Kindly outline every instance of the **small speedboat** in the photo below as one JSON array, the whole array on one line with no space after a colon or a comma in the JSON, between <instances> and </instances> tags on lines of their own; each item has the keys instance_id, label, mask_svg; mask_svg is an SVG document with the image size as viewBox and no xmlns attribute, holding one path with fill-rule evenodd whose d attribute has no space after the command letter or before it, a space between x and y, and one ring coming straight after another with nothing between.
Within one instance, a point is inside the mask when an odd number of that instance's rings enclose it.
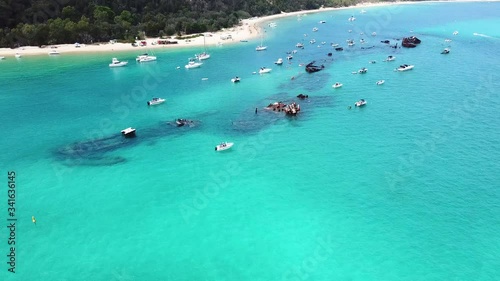
<instances>
[{"instance_id":1,"label":"small speedboat","mask_svg":"<svg viewBox=\"0 0 500 281\"><path fill-rule=\"evenodd\" d=\"M334 88L339 88L343 86L343 84L341 83L337 82L331 86Z\"/></svg>"},{"instance_id":2,"label":"small speedboat","mask_svg":"<svg viewBox=\"0 0 500 281\"><path fill-rule=\"evenodd\" d=\"M381 85L385 83L385 80L380 80L376 82L376 85Z\"/></svg>"},{"instance_id":3,"label":"small speedboat","mask_svg":"<svg viewBox=\"0 0 500 281\"><path fill-rule=\"evenodd\" d=\"M280 58L274 63L277 65L282 65L283 64L283 60L284 59Z\"/></svg>"},{"instance_id":4,"label":"small speedboat","mask_svg":"<svg viewBox=\"0 0 500 281\"><path fill-rule=\"evenodd\" d=\"M20 53L16 53L15 56L17 58L21 58L22 56Z\"/></svg>"},{"instance_id":5,"label":"small speedboat","mask_svg":"<svg viewBox=\"0 0 500 281\"><path fill-rule=\"evenodd\" d=\"M359 74L363 74L367 72L368 69L363 67L364 68L359 69L358 72Z\"/></svg>"},{"instance_id":6,"label":"small speedboat","mask_svg":"<svg viewBox=\"0 0 500 281\"><path fill-rule=\"evenodd\" d=\"M397 58L395 56L389 55L386 60L387 61L393 61Z\"/></svg>"},{"instance_id":7,"label":"small speedboat","mask_svg":"<svg viewBox=\"0 0 500 281\"><path fill-rule=\"evenodd\" d=\"M369 61L370 64L375 64L377 62L374 60Z\"/></svg>"},{"instance_id":8,"label":"small speedboat","mask_svg":"<svg viewBox=\"0 0 500 281\"><path fill-rule=\"evenodd\" d=\"M458 31L454 31L453 34L454 35L458 35L459 32Z\"/></svg>"},{"instance_id":9,"label":"small speedboat","mask_svg":"<svg viewBox=\"0 0 500 281\"><path fill-rule=\"evenodd\" d=\"M450 53L450 49L449 48L445 48L441 53L442 54L449 54Z\"/></svg>"},{"instance_id":10,"label":"small speedboat","mask_svg":"<svg viewBox=\"0 0 500 281\"><path fill-rule=\"evenodd\" d=\"M190 59L187 65L185 65L185 68L188 69L196 68L200 67L203 63L199 62L196 62L194 59Z\"/></svg>"},{"instance_id":11,"label":"small speedboat","mask_svg":"<svg viewBox=\"0 0 500 281\"><path fill-rule=\"evenodd\" d=\"M350 21L354 21L357 19L353 16L352 16L347 20Z\"/></svg>"},{"instance_id":12,"label":"small speedboat","mask_svg":"<svg viewBox=\"0 0 500 281\"><path fill-rule=\"evenodd\" d=\"M230 148L235 144L231 142L222 142L222 143L218 145L215 147L215 151L221 151L226 150Z\"/></svg>"},{"instance_id":13,"label":"small speedboat","mask_svg":"<svg viewBox=\"0 0 500 281\"><path fill-rule=\"evenodd\" d=\"M298 48L304 48L304 45L301 43L297 43L296 46Z\"/></svg>"},{"instance_id":14,"label":"small speedboat","mask_svg":"<svg viewBox=\"0 0 500 281\"><path fill-rule=\"evenodd\" d=\"M148 106L157 105L165 102L165 99L155 97L153 98L152 99L152 100L147 102L147 104Z\"/></svg>"},{"instance_id":15,"label":"small speedboat","mask_svg":"<svg viewBox=\"0 0 500 281\"><path fill-rule=\"evenodd\" d=\"M127 138L135 137L136 129L131 127L129 127L121 131L122 135L126 137Z\"/></svg>"},{"instance_id":16,"label":"small speedboat","mask_svg":"<svg viewBox=\"0 0 500 281\"><path fill-rule=\"evenodd\" d=\"M317 26L316 28L315 26L312 30L313 32L317 32L318 30Z\"/></svg>"},{"instance_id":17,"label":"small speedboat","mask_svg":"<svg viewBox=\"0 0 500 281\"><path fill-rule=\"evenodd\" d=\"M358 100L360 101L355 102L355 104L353 104L357 107L360 107L365 105L368 103L363 99Z\"/></svg>"},{"instance_id":18,"label":"small speedboat","mask_svg":"<svg viewBox=\"0 0 500 281\"><path fill-rule=\"evenodd\" d=\"M398 67L397 70L398 71L405 71L410 70L414 68L414 65L410 65L404 64L405 65L400 65L399 69Z\"/></svg>"},{"instance_id":19,"label":"small speedboat","mask_svg":"<svg viewBox=\"0 0 500 281\"><path fill-rule=\"evenodd\" d=\"M325 20L321 20L321 21L318 22L322 24L326 23L326 21Z\"/></svg>"},{"instance_id":20,"label":"small speedboat","mask_svg":"<svg viewBox=\"0 0 500 281\"><path fill-rule=\"evenodd\" d=\"M155 56L151 56L146 53L145 54L137 56L136 59L136 61L141 63L146 62L156 61L157 57Z\"/></svg>"},{"instance_id":21,"label":"small speedboat","mask_svg":"<svg viewBox=\"0 0 500 281\"><path fill-rule=\"evenodd\" d=\"M293 59L293 56L292 55L288 55L287 58L287 60L289 60Z\"/></svg>"},{"instance_id":22,"label":"small speedboat","mask_svg":"<svg viewBox=\"0 0 500 281\"><path fill-rule=\"evenodd\" d=\"M4 56L0 56L0 60L4 60L6 58Z\"/></svg>"},{"instance_id":23,"label":"small speedboat","mask_svg":"<svg viewBox=\"0 0 500 281\"><path fill-rule=\"evenodd\" d=\"M60 54L57 50L53 49L47 54L52 56L55 55L60 55Z\"/></svg>"},{"instance_id":24,"label":"small speedboat","mask_svg":"<svg viewBox=\"0 0 500 281\"><path fill-rule=\"evenodd\" d=\"M264 67L262 67L261 69L260 67L259 74L261 74L267 73L271 72L272 69Z\"/></svg>"},{"instance_id":25,"label":"small speedboat","mask_svg":"<svg viewBox=\"0 0 500 281\"><path fill-rule=\"evenodd\" d=\"M112 58L112 63L109 64L109 67L120 67L125 66L129 63L126 61L120 61L116 58Z\"/></svg>"},{"instance_id":26,"label":"small speedboat","mask_svg":"<svg viewBox=\"0 0 500 281\"><path fill-rule=\"evenodd\" d=\"M240 82L240 78L237 76L233 78L232 77L231 82L236 83Z\"/></svg>"}]
</instances>

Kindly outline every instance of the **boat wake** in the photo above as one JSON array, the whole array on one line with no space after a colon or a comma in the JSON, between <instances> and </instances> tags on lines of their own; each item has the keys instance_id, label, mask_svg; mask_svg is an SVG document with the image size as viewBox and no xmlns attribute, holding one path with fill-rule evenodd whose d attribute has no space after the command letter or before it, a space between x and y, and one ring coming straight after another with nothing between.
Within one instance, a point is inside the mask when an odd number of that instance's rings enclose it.
<instances>
[{"instance_id":1,"label":"boat wake","mask_svg":"<svg viewBox=\"0 0 500 281\"><path fill-rule=\"evenodd\" d=\"M500 39L498 38L484 34L478 33L473 33L474 36L478 36L487 38Z\"/></svg>"}]
</instances>

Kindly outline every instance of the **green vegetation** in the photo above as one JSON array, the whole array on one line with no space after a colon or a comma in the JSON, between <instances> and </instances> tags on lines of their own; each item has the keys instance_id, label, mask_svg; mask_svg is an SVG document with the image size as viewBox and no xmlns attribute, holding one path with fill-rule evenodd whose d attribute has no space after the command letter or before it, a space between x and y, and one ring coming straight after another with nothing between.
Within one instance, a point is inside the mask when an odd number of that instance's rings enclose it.
<instances>
[{"instance_id":1,"label":"green vegetation","mask_svg":"<svg viewBox=\"0 0 500 281\"><path fill-rule=\"evenodd\" d=\"M301 10L316 9L322 7L336 7L354 5L361 0L28 0L0 0L0 47L14 47L28 45L41 45L79 42L83 43L102 42L114 39L131 43L135 38L193 34L211 31L215 31L237 25L241 19L257 16L261 16Z\"/></svg>"}]
</instances>

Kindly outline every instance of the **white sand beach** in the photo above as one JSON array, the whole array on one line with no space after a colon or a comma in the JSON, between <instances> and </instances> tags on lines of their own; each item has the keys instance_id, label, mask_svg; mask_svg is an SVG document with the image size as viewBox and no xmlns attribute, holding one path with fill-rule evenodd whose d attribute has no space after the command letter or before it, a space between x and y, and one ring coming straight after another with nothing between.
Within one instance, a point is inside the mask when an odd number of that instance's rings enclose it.
<instances>
[{"instance_id":1,"label":"white sand beach","mask_svg":"<svg viewBox=\"0 0 500 281\"><path fill-rule=\"evenodd\" d=\"M364 3L353 6L336 8L322 8L314 10L307 10L288 13L284 13L262 17L257 17L241 20L240 25L213 33L209 32L203 34L206 36L201 36L190 39L179 40L171 38L148 38L144 40L136 40L138 47L128 43L111 43L81 44L77 45L73 44L66 44L52 45L43 47L33 46L26 46L13 49L7 48L0 48L0 56L7 58L14 58L17 53L22 56L43 55L48 55L50 51L55 50L61 55L68 53L89 53L130 51L135 50L142 52L153 49L192 47L207 46L213 46L231 44L259 37L261 25L266 22L270 22L276 19L304 14L345 9L358 9L376 6L384 6L406 4L422 3L424 2L407 1L403 2L390 2ZM482 0L453 0L451 1L426 1L423 3L436 2L455 2L484 1ZM175 44L158 44L158 40L165 40L178 42ZM140 41L146 41L145 46L140 46Z\"/></svg>"}]
</instances>

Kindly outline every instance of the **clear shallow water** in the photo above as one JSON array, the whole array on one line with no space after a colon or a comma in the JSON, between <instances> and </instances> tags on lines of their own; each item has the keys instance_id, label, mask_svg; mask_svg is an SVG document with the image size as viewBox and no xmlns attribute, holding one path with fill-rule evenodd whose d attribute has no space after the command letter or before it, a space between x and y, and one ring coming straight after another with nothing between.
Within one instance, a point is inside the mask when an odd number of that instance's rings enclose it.
<instances>
[{"instance_id":1,"label":"clear shallow water","mask_svg":"<svg viewBox=\"0 0 500 281\"><path fill-rule=\"evenodd\" d=\"M390 7L365 8L366 15L355 9L306 15L299 22L296 17L279 20L275 29L266 28L265 44L270 47L264 52L253 51L259 40L211 49L212 57L200 69L186 70L182 67L197 49L156 51L159 61L138 66L133 60L139 51L113 55L130 62L127 68L109 69L110 54L78 56L8 58L1 62L0 121L6 133L0 140L3 168L17 171L17 274L9 274L5 262L0 277L5 280L497 280L500 242L498 172L500 162L498 80L499 3L425 3ZM300 101L302 112L296 119L266 112L261 108L277 100L291 101L299 93L310 94L310 100ZM378 42L414 34L424 42L415 49L392 49ZM307 48L297 51L291 64L278 67L272 63L303 40ZM187 118L201 121L195 128L176 128L165 124L177 118ZM309 75L298 65L315 60L326 70ZM124 141L118 131L129 126L138 128L138 138ZM215 154L213 147L224 140L236 142L232 150ZM168 99L162 106L148 108L145 102L155 95ZM400 73L393 70L401 63L415 64L413 71ZM346 109L361 97L369 102L364 109ZM270 75L253 75L262 65L274 68ZM345 52L333 52L328 43L343 44ZM350 74L362 67L370 69L366 75ZM356 39L356 46L348 49L344 40ZM236 74L242 78L240 85L229 82ZM450 55L440 55L442 48L451 47ZM395 62L382 62L389 55L397 56ZM339 89L330 88L337 80L345 85ZM374 83L381 78L387 82L380 87ZM37 227L29 221L32 215L37 217ZM346 21L351 14L358 19L353 23ZM359 36L376 31L378 36ZM6 243L1 252L9 252Z\"/></svg>"}]
</instances>

